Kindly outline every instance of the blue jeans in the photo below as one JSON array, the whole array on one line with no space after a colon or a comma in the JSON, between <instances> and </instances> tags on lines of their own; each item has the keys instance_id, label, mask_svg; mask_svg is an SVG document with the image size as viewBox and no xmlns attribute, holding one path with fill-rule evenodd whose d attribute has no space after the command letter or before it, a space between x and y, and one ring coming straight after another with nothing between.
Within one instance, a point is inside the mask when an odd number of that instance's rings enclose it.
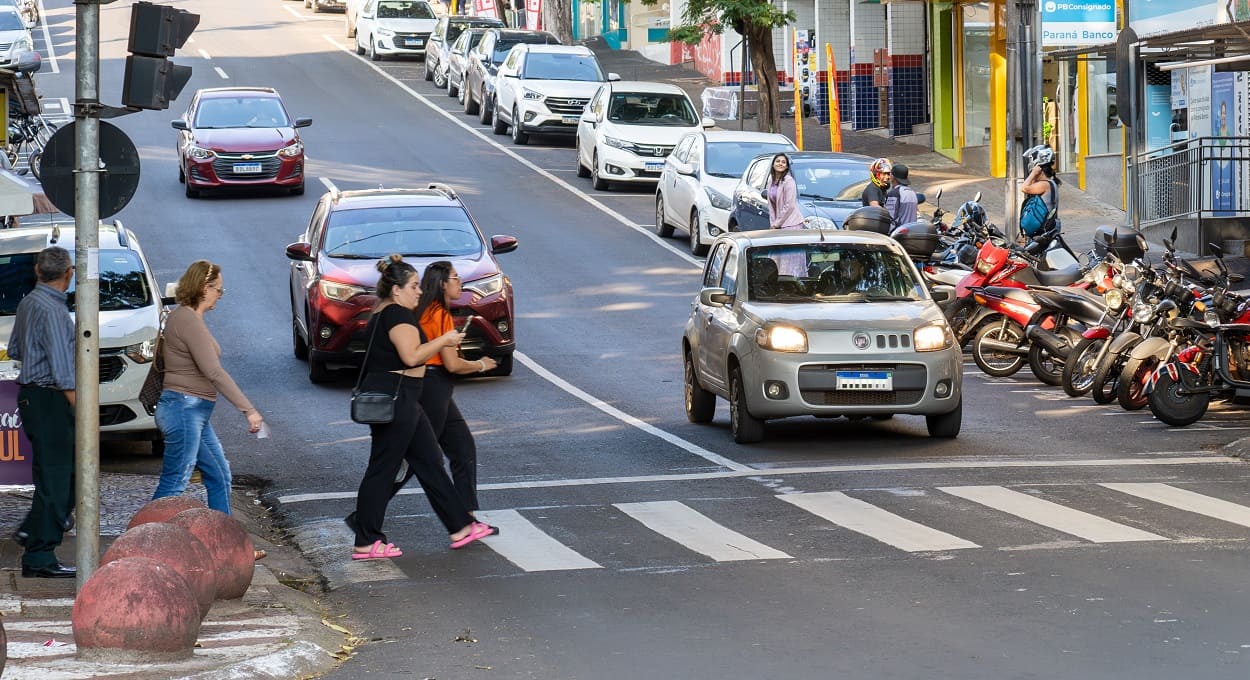
<instances>
[{"instance_id":1,"label":"blue jeans","mask_svg":"<svg viewBox=\"0 0 1250 680\"><path fill-rule=\"evenodd\" d=\"M209 421L216 402L166 389L161 395L156 406L155 419L166 441L162 473L153 499L178 495L185 491L193 471L198 466L201 470L210 508L230 514L231 471L223 449Z\"/></svg>"}]
</instances>

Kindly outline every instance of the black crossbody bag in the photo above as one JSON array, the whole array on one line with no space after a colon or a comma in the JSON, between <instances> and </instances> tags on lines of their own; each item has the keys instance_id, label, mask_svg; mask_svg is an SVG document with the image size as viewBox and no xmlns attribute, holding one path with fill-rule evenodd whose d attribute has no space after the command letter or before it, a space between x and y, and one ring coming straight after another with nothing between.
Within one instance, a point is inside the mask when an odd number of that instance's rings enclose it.
<instances>
[{"instance_id":1,"label":"black crossbody bag","mask_svg":"<svg viewBox=\"0 0 1250 680\"><path fill-rule=\"evenodd\" d=\"M366 347L366 352L357 381L352 393L351 402L351 418L354 422L362 424L388 424L394 421L395 408L401 381L397 380L396 387L394 393L390 393L373 390L362 391L361 386L367 367L367 360L374 341L379 323L375 322Z\"/></svg>"}]
</instances>

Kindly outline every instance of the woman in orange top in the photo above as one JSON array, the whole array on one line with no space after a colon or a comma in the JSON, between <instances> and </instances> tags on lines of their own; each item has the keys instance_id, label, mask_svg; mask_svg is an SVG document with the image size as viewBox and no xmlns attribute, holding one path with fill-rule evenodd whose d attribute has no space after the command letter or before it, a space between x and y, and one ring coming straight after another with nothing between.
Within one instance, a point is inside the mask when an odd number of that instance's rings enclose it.
<instances>
[{"instance_id":1,"label":"woman in orange top","mask_svg":"<svg viewBox=\"0 0 1250 680\"><path fill-rule=\"evenodd\" d=\"M461 357L455 347L444 347L439 353L427 360L425 382L420 401L450 465L454 487L463 504L472 513L478 509L476 490L476 446L471 432L453 399L454 379L452 374L461 375L484 373L497 367L496 361L488 357L470 361ZM427 337L438 337L451 330L457 330L449 310L450 304L462 296L461 279L449 261L437 261L427 266L421 278L422 297L416 311L421 328ZM396 484L396 491L403 486L402 482Z\"/></svg>"}]
</instances>

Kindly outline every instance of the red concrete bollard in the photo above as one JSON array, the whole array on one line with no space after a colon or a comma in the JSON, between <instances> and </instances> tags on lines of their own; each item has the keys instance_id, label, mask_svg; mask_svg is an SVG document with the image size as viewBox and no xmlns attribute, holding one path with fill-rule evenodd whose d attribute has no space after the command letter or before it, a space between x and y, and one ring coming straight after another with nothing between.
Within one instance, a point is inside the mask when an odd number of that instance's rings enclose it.
<instances>
[{"instance_id":1,"label":"red concrete bollard","mask_svg":"<svg viewBox=\"0 0 1250 680\"><path fill-rule=\"evenodd\" d=\"M146 523L155 522L166 522L175 515L185 510L196 508L205 508L205 504L198 500L189 496L171 496L158 499L149 502L136 512L128 524L127 529Z\"/></svg>"},{"instance_id":2,"label":"red concrete bollard","mask_svg":"<svg viewBox=\"0 0 1250 680\"><path fill-rule=\"evenodd\" d=\"M72 614L72 629L80 658L87 660L116 661L150 661L190 658L200 630L199 605L184 579L171 567L148 557L124 557L104 565L87 580L76 597Z\"/></svg>"},{"instance_id":3,"label":"red concrete bollard","mask_svg":"<svg viewBox=\"0 0 1250 680\"><path fill-rule=\"evenodd\" d=\"M182 511L172 518L169 522L185 528L203 543L212 556L212 565L216 573L216 599L236 599L242 597L251 583L255 567L254 547L250 536L240 522L222 512L206 508L199 508Z\"/></svg>"},{"instance_id":4,"label":"red concrete bollard","mask_svg":"<svg viewBox=\"0 0 1250 680\"><path fill-rule=\"evenodd\" d=\"M161 522L151 522L134 527L115 540L101 559L101 566L115 560L130 557L150 557L174 569L186 582L194 594L199 607L201 620L209 612L216 595L216 571L213 567L212 555L203 543L182 526Z\"/></svg>"}]
</instances>

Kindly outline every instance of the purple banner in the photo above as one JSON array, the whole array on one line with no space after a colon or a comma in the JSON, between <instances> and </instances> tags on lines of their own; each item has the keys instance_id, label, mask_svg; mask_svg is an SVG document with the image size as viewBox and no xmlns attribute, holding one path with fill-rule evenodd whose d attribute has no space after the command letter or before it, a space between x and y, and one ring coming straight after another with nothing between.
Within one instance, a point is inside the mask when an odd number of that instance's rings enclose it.
<instances>
[{"instance_id":1,"label":"purple banner","mask_svg":"<svg viewBox=\"0 0 1250 680\"><path fill-rule=\"evenodd\" d=\"M18 385L13 381L0 380L0 485L31 485L33 480L32 471L33 448L21 427L21 420L17 404Z\"/></svg>"}]
</instances>

